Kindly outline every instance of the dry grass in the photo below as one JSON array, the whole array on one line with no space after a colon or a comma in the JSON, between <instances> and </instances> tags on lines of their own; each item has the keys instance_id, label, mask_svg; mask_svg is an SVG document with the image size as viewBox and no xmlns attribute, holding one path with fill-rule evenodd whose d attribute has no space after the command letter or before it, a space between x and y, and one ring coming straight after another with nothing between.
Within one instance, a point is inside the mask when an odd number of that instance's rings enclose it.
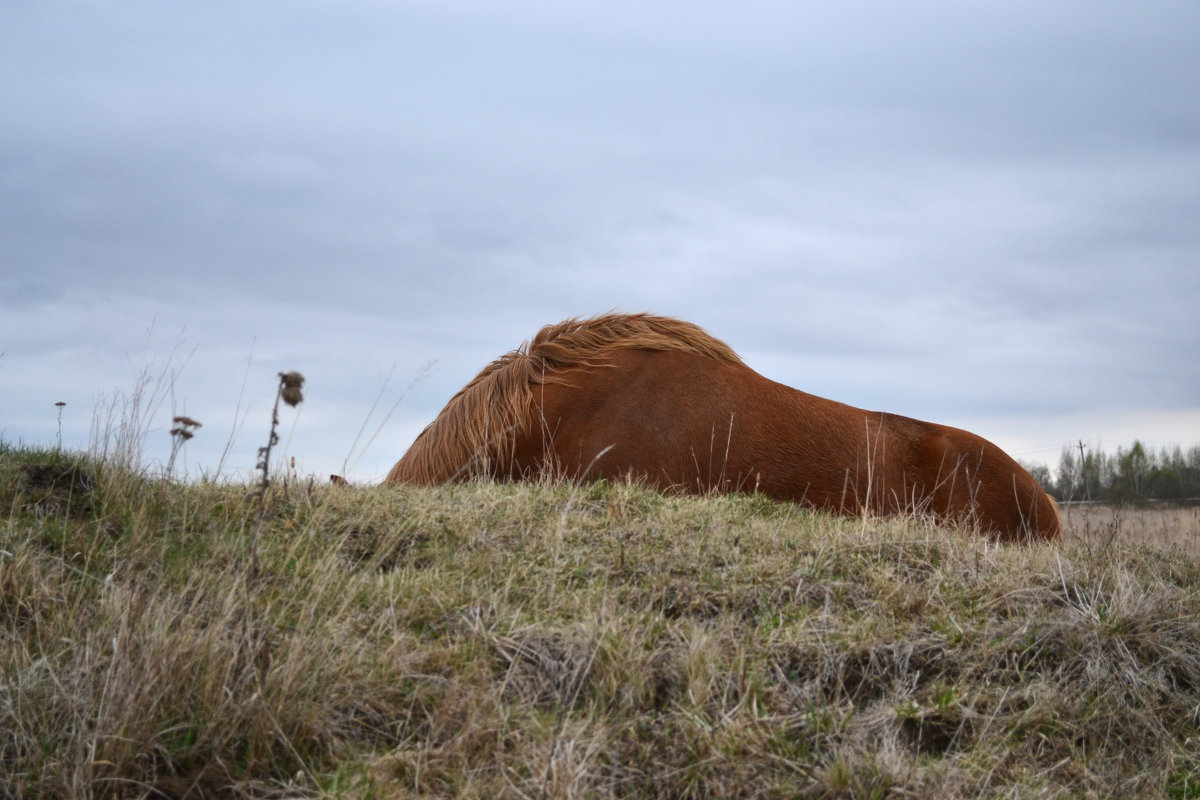
<instances>
[{"instance_id":1,"label":"dry grass","mask_svg":"<svg viewBox=\"0 0 1200 800\"><path fill-rule=\"evenodd\" d=\"M1200 557L1200 506L1179 506L1166 503L1157 503L1139 507L1115 506L1096 504L1069 505L1064 513L1066 535L1069 539L1094 545L1107 546L1113 545L1132 546L1141 545L1155 548L1179 550L1194 557Z\"/></svg>"},{"instance_id":2,"label":"dry grass","mask_svg":"<svg viewBox=\"0 0 1200 800\"><path fill-rule=\"evenodd\" d=\"M1200 797L1200 562L1178 551L1071 540L1057 546L996 547L969 533L932 528L914 520L837 519L752 497L670 498L621 484L584 487L478 484L430 489L272 488L267 494L254 574L247 564L258 511L250 487L167 484L69 459L6 450L0 454L0 793L8 797L563 797Z\"/></svg>"}]
</instances>

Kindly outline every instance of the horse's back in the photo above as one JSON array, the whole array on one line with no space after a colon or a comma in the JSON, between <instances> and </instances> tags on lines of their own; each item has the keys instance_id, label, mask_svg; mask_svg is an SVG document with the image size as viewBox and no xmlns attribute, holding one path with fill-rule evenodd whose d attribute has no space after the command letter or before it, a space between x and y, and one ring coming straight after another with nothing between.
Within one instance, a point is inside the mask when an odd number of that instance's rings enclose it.
<instances>
[{"instance_id":1,"label":"horse's back","mask_svg":"<svg viewBox=\"0 0 1200 800\"><path fill-rule=\"evenodd\" d=\"M972 523L1007 540L1058 535L1058 510L1030 475L996 445L967 431L892 414L869 411L805 393L766 378L740 363L719 362L690 353L630 349L617 351L601 363L566 371L535 391L536 420L518 440L511 460L501 473L507 478L550 474L574 480L633 477L655 487L697 491L751 491L829 511L855 513L868 508L879 513L914 512L962 523Z\"/></svg>"},{"instance_id":2,"label":"horse's back","mask_svg":"<svg viewBox=\"0 0 1200 800\"><path fill-rule=\"evenodd\" d=\"M659 488L675 487L691 490L753 487L754 473L761 470L761 460L774 449L762 434L764 420L784 404L771 398L785 389L738 363L718 361L690 353L636 349L617 350L600 363L562 372L553 383L535 388L536 420L519 440L509 474L514 477L546 468L571 479L635 477Z\"/></svg>"}]
</instances>

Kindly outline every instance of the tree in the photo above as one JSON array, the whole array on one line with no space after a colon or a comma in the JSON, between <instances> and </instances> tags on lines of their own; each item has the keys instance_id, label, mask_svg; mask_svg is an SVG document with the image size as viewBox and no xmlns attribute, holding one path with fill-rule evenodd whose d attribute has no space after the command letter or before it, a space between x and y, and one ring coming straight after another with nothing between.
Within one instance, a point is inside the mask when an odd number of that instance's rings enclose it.
<instances>
[{"instance_id":1,"label":"tree","mask_svg":"<svg viewBox=\"0 0 1200 800\"><path fill-rule=\"evenodd\" d=\"M1066 500L1079 499L1083 493L1080 477L1080 470L1071 447L1064 447L1060 455L1057 473L1057 484L1061 498Z\"/></svg>"},{"instance_id":2,"label":"tree","mask_svg":"<svg viewBox=\"0 0 1200 800\"><path fill-rule=\"evenodd\" d=\"M1144 447L1139 440L1135 440L1128 453L1119 448L1117 454L1118 466L1117 483L1121 489L1130 494L1135 498L1141 498L1144 479L1149 470L1149 460Z\"/></svg>"},{"instance_id":3,"label":"tree","mask_svg":"<svg viewBox=\"0 0 1200 800\"><path fill-rule=\"evenodd\" d=\"M1144 493L1146 497L1156 499L1180 499L1184 497L1183 482L1180 473L1171 467L1156 467L1149 472L1144 481Z\"/></svg>"},{"instance_id":4,"label":"tree","mask_svg":"<svg viewBox=\"0 0 1200 800\"><path fill-rule=\"evenodd\" d=\"M1024 467L1046 492L1052 496L1058 497L1060 493L1055 483L1050 471L1046 465L1039 463L1035 463L1017 462Z\"/></svg>"}]
</instances>

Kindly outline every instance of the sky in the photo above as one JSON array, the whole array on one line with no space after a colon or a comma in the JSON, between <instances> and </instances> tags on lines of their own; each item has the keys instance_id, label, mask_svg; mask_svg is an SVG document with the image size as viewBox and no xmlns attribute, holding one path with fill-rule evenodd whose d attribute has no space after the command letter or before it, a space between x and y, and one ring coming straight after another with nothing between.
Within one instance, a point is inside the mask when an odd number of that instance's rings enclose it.
<instances>
[{"instance_id":1,"label":"sky","mask_svg":"<svg viewBox=\"0 0 1200 800\"><path fill-rule=\"evenodd\" d=\"M282 0L195 3L45 0L8 7L0 34L0 441L89 449L124 426L135 433L147 469L166 468L172 415L185 414L203 423L174 466L178 476L249 477L267 437L279 371L305 374L305 403L280 413L281 458L295 458L298 473L377 482L451 396L488 363L555 321L618 309L681 316L728 343L759 373L799 389L854 405L969 428L1025 462L1056 466L1061 449L1080 443L1112 451L1137 439L1156 448L1200 444L1200 7L1194 0L914 2L637 2Z\"/></svg>"}]
</instances>

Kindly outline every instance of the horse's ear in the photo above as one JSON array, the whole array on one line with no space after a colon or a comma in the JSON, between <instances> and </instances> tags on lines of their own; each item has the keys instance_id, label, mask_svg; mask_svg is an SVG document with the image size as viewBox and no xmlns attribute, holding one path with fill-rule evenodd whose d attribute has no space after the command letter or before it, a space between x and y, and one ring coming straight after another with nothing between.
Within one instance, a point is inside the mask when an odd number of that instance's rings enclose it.
<instances>
[{"instance_id":1,"label":"horse's ear","mask_svg":"<svg viewBox=\"0 0 1200 800\"><path fill-rule=\"evenodd\" d=\"M342 486L348 485L347 481L344 477L334 474L330 474L330 480L333 485Z\"/></svg>"}]
</instances>

